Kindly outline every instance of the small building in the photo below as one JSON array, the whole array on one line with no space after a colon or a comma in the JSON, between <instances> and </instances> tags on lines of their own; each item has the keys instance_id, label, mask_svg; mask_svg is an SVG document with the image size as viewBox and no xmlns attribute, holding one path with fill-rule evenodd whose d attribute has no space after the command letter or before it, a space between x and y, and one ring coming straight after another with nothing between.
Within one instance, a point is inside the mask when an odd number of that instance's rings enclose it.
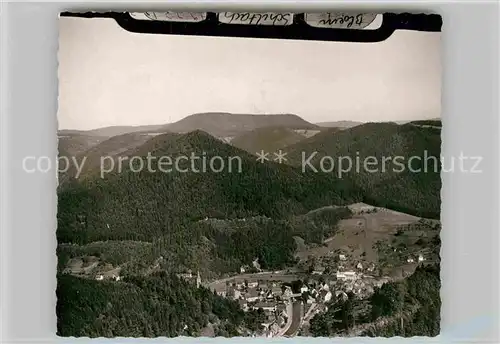
<instances>
[{"instance_id":1,"label":"small building","mask_svg":"<svg viewBox=\"0 0 500 344\"><path fill-rule=\"evenodd\" d=\"M280 325L276 322L272 324L269 329L269 334L266 336L270 337L274 337L272 336L278 333L280 329Z\"/></svg>"},{"instance_id":2,"label":"small building","mask_svg":"<svg viewBox=\"0 0 500 344\"><path fill-rule=\"evenodd\" d=\"M341 254L339 254L339 260L342 261L346 261L346 259L347 259L345 255Z\"/></svg>"},{"instance_id":3,"label":"small building","mask_svg":"<svg viewBox=\"0 0 500 344\"><path fill-rule=\"evenodd\" d=\"M188 270L187 272L178 274L177 276L180 278L189 279L193 278L192 270Z\"/></svg>"},{"instance_id":4,"label":"small building","mask_svg":"<svg viewBox=\"0 0 500 344\"><path fill-rule=\"evenodd\" d=\"M238 299L238 297L235 297L235 292L236 292L235 288L229 285L226 285L225 292L226 290L226 297L234 299ZM221 290L216 288L215 288L213 289L215 292L219 292Z\"/></svg>"},{"instance_id":5,"label":"small building","mask_svg":"<svg viewBox=\"0 0 500 344\"><path fill-rule=\"evenodd\" d=\"M352 271L348 271L342 272L337 271L336 276L337 279L340 280L347 281L351 281L356 280L356 273Z\"/></svg>"},{"instance_id":6,"label":"small building","mask_svg":"<svg viewBox=\"0 0 500 344\"><path fill-rule=\"evenodd\" d=\"M329 302L332 298L332 294L329 290L324 296L324 302Z\"/></svg>"},{"instance_id":7,"label":"small building","mask_svg":"<svg viewBox=\"0 0 500 344\"><path fill-rule=\"evenodd\" d=\"M269 287L269 283L265 281L261 280L258 281L258 285L261 289L265 290L263 289L268 289Z\"/></svg>"},{"instance_id":8,"label":"small building","mask_svg":"<svg viewBox=\"0 0 500 344\"><path fill-rule=\"evenodd\" d=\"M104 276L102 275L97 275L96 278L96 280L103 280L104 278Z\"/></svg>"},{"instance_id":9,"label":"small building","mask_svg":"<svg viewBox=\"0 0 500 344\"><path fill-rule=\"evenodd\" d=\"M358 268L356 269L362 270L363 268L362 264L360 263L358 263L356 267Z\"/></svg>"},{"instance_id":10,"label":"small building","mask_svg":"<svg viewBox=\"0 0 500 344\"><path fill-rule=\"evenodd\" d=\"M414 262L413 257L412 259L411 257L407 259L407 263L413 263Z\"/></svg>"},{"instance_id":11,"label":"small building","mask_svg":"<svg viewBox=\"0 0 500 344\"><path fill-rule=\"evenodd\" d=\"M308 292L309 290L309 288L305 285L301 287L300 291L301 293Z\"/></svg>"},{"instance_id":12,"label":"small building","mask_svg":"<svg viewBox=\"0 0 500 344\"><path fill-rule=\"evenodd\" d=\"M255 289L250 289L248 293L245 296L247 301L250 302L254 302L260 299L260 297L259 292Z\"/></svg>"},{"instance_id":13,"label":"small building","mask_svg":"<svg viewBox=\"0 0 500 344\"><path fill-rule=\"evenodd\" d=\"M256 309L262 308L265 311L275 311L276 309L276 305L275 303L267 302L258 302L252 307Z\"/></svg>"},{"instance_id":14,"label":"small building","mask_svg":"<svg viewBox=\"0 0 500 344\"><path fill-rule=\"evenodd\" d=\"M283 303L278 303L276 306L277 311L280 312L285 311L286 309L286 305Z\"/></svg>"},{"instance_id":15,"label":"small building","mask_svg":"<svg viewBox=\"0 0 500 344\"><path fill-rule=\"evenodd\" d=\"M236 299L240 299L242 297L242 293L238 290L234 290L233 288L233 298Z\"/></svg>"},{"instance_id":16,"label":"small building","mask_svg":"<svg viewBox=\"0 0 500 344\"><path fill-rule=\"evenodd\" d=\"M418 258L419 263L420 262L422 262L426 259L423 257L424 256L420 254Z\"/></svg>"},{"instance_id":17,"label":"small building","mask_svg":"<svg viewBox=\"0 0 500 344\"><path fill-rule=\"evenodd\" d=\"M314 267L314 268L312 272L313 275L322 275L325 271L326 270L325 267L319 264L316 264Z\"/></svg>"},{"instance_id":18,"label":"small building","mask_svg":"<svg viewBox=\"0 0 500 344\"><path fill-rule=\"evenodd\" d=\"M241 274L245 273L246 269L242 266L240 268L240 272Z\"/></svg>"},{"instance_id":19,"label":"small building","mask_svg":"<svg viewBox=\"0 0 500 344\"><path fill-rule=\"evenodd\" d=\"M283 295L285 298L289 298L292 297L293 293L290 287L286 287L285 291L284 291Z\"/></svg>"},{"instance_id":20,"label":"small building","mask_svg":"<svg viewBox=\"0 0 500 344\"><path fill-rule=\"evenodd\" d=\"M248 282L248 288L254 288L258 287L259 283L258 285L258 282L254 281L252 282Z\"/></svg>"}]
</instances>

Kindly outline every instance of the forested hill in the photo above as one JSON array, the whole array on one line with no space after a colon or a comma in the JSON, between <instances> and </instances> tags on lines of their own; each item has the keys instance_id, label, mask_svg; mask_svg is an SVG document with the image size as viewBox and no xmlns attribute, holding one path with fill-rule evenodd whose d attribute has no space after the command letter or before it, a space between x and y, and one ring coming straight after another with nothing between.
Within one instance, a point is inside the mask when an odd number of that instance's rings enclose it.
<instances>
[{"instance_id":1,"label":"forested hill","mask_svg":"<svg viewBox=\"0 0 500 344\"><path fill-rule=\"evenodd\" d=\"M110 173L101 178L89 178L70 185L59 192L58 205L58 241L83 243L101 240L141 240L148 241L186 223L209 217L224 218L239 218L262 215L272 218L284 218L326 205L354 203L360 199L361 193L344 180L331 180L315 174L302 173L300 169L282 164L257 162L256 157L222 142L203 132L197 131L174 137L168 134L156 136L137 149L133 154L146 157L148 153L155 157L168 156L173 159L180 155L189 156L193 154L206 157L208 162L212 156L220 156L226 161L226 168L221 172L212 172L209 167L205 173L189 172L149 172L146 168L136 173L127 168L120 173ZM241 157L241 172L238 172L238 163L235 159L231 163L233 170L229 172L229 157ZM179 167L189 169L190 161L183 161Z\"/></svg>"},{"instance_id":2,"label":"forested hill","mask_svg":"<svg viewBox=\"0 0 500 344\"><path fill-rule=\"evenodd\" d=\"M94 136L77 133L68 133L63 135L61 134L58 135L58 156L71 158L76 156L82 153L106 139L105 137Z\"/></svg>"},{"instance_id":3,"label":"forested hill","mask_svg":"<svg viewBox=\"0 0 500 344\"><path fill-rule=\"evenodd\" d=\"M231 142L232 145L253 154L263 151L266 152L276 152L277 150L298 142L305 139L305 137L291 129L282 127L266 127L264 128L259 128L249 132L244 133L235 137Z\"/></svg>"},{"instance_id":4,"label":"forested hill","mask_svg":"<svg viewBox=\"0 0 500 344\"><path fill-rule=\"evenodd\" d=\"M440 160L441 144L441 132L439 128L431 127L422 127L411 124L400 125L393 123L368 123L337 132L326 131L286 148L288 162L297 166L304 166L307 172L312 170L306 160L321 174L349 181L363 191L364 202L424 217L439 218L440 214L441 168ZM340 173L339 158L346 157L342 162L345 173ZM349 159L353 165L349 170ZM335 164L331 170L332 159Z\"/></svg>"},{"instance_id":5,"label":"forested hill","mask_svg":"<svg viewBox=\"0 0 500 344\"><path fill-rule=\"evenodd\" d=\"M440 294L441 286L439 266L435 265L419 267L412 276L403 281L386 284L375 292L370 301L372 306L371 311L371 320L375 322L375 326L370 326L361 334L373 337L384 337L403 336L407 337L420 336L437 336L440 332L440 323L441 301ZM375 321L381 317L384 317L390 321L380 322ZM401 326L401 319L403 319L403 326Z\"/></svg>"},{"instance_id":6,"label":"forested hill","mask_svg":"<svg viewBox=\"0 0 500 344\"><path fill-rule=\"evenodd\" d=\"M60 188L65 187L68 182L73 182L76 177L81 180L91 176L96 177L100 175L100 166L103 161L105 169L113 166L110 160L114 159L116 164L117 156L126 156L153 137L150 133L133 132L106 138L98 137L102 139L99 143L81 152L70 157L78 163L71 163L66 173L60 176L59 185ZM176 135L174 134L164 134L167 135Z\"/></svg>"},{"instance_id":7,"label":"forested hill","mask_svg":"<svg viewBox=\"0 0 500 344\"><path fill-rule=\"evenodd\" d=\"M172 274L163 272L150 276L128 277L122 282L97 281L64 275L58 275L57 300L57 336L98 337L153 337L200 336L202 331L209 323L215 325L215 336L242 336L258 328L262 319L260 312L254 311L244 313L236 302L216 295L203 287L198 288Z\"/></svg>"}]
</instances>

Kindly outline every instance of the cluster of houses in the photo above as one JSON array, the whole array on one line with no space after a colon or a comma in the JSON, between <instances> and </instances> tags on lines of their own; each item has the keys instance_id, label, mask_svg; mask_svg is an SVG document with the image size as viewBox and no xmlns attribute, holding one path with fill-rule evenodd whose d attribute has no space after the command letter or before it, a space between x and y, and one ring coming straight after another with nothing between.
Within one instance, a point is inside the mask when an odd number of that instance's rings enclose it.
<instances>
[{"instance_id":1,"label":"cluster of houses","mask_svg":"<svg viewBox=\"0 0 500 344\"><path fill-rule=\"evenodd\" d=\"M105 279L111 279L115 281L119 281L121 280L121 276L114 274L110 276L106 276L102 274L97 274L95 278L96 280L101 281Z\"/></svg>"},{"instance_id":2,"label":"cluster of houses","mask_svg":"<svg viewBox=\"0 0 500 344\"><path fill-rule=\"evenodd\" d=\"M384 278L374 278L373 274L376 268L375 264L361 261L354 261L344 254L333 255L322 257L321 262L317 262L311 275L321 275L321 280L326 280L332 290L335 290L335 297L346 297L348 293L352 293L358 296L362 297L370 295L373 291L375 287L379 287L383 284L387 282ZM328 266L329 274L324 274L324 266ZM417 260L420 262L425 259L420 255Z\"/></svg>"},{"instance_id":3,"label":"cluster of houses","mask_svg":"<svg viewBox=\"0 0 500 344\"><path fill-rule=\"evenodd\" d=\"M293 291L289 285L283 285L278 281L235 281L226 283L226 289L218 292L219 295L233 299L238 301L244 310L255 309L261 308L265 311L282 311L289 303L299 299L307 303L307 304L329 302L333 295L327 282L319 283L302 284L299 290Z\"/></svg>"},{"instance_id":4,"label":"cluster of houses","mask_svg":"<svg viewBox=\"0 0 500 344\"><path fill-rule=\"evenodd\" d=\"M419 254L417 260L419 262L423 262L425 259L422 254ZM409 256L407 259L407 263L414 263L415 261L413 257Z\"/></svg>"},{"instance_id":5,"label":"cluster of houses","mask_svg":"<svg viewBox=\"0 0 500 344\"><path fill-rule=\"evenodd\" d=\"M108 269L104 269L100 271L95 275L95 279L99 281L106 280L110 280L119 281L123 278L120 275L121 269L120 267L113 269L109 270L109 266Z\"/></svg>"},{"instance_id":6,"label":"cluster of houses","mask_svg":"<svg viewBox=\"0 0 500 344\"><path fill-rule=\"evenodd\" d=\"M274 335L280 331L288 320L288 316L286 309L289 301L294 295L289 288L282 288L280 283L272 281L257 281L235 280L231 282L227 282L225 290L218 291L218 295L236 300L240 305L244 311L263 309L267 320L263 324L265 331L268 335Z\"/></svg>"},{"instance_id":7,"label":"cluster of houses","mask_svg":"<svg viewBox=\"0 0 500 344\"><path fill-rule=\"evenodd\" d=\"M226 290L218 292L219 295L231 298L235 300L242 300L246 302L240 302L245 309L247 304L268 301L275 301L281 299L285 292L286 288L282 288L281 284L277 282L258 281L236 280L235 281L226 283Z\"/></svg>"}]
</instances>

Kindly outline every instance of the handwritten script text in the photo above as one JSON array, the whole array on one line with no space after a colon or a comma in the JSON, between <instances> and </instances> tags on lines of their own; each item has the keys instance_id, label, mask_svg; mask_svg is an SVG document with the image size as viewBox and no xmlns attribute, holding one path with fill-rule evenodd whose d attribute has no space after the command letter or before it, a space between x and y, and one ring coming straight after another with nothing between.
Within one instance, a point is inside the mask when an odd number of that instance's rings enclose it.
<instances>
[{"instance_id":1,"label":"handwritten script text","mask_svg":"<svg viewBox=\"0 0 500 344\"><path fill-rule=\"evenodd\" d=\"M258 25L274 25L279 26L288 25L292 24L293 20L293 13L260 13L238 12L224 12L219 14L219 21L226 23L232 24L233 23L237 24Z\"/></svg>"}]
</instances>

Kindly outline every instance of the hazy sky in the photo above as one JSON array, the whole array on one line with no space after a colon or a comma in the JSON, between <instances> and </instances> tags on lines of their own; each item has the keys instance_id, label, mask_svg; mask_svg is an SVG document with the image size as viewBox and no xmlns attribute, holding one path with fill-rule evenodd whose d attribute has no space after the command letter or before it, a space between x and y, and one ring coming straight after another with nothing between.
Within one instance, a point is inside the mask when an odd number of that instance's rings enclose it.
<instances>
[{"instance_id":1,"label":"hazy sky","mask_svg":"<svg viewBox=\"0 0 500 344\"><path fill-rule=\"evenodd\" d=\"M440 33L397 31L385 42L371 43L316 42L233 38L173 36L130 33L122 29L111 19L66 18L60 18L59 81L59 128L64 129L90 129L104 126L162 124L176 121L191 114L200 112L267 113L294 113L311 122L344 120L363 121L398 121L440 117L441 77Z\"/></svg>"}]
</instances>

